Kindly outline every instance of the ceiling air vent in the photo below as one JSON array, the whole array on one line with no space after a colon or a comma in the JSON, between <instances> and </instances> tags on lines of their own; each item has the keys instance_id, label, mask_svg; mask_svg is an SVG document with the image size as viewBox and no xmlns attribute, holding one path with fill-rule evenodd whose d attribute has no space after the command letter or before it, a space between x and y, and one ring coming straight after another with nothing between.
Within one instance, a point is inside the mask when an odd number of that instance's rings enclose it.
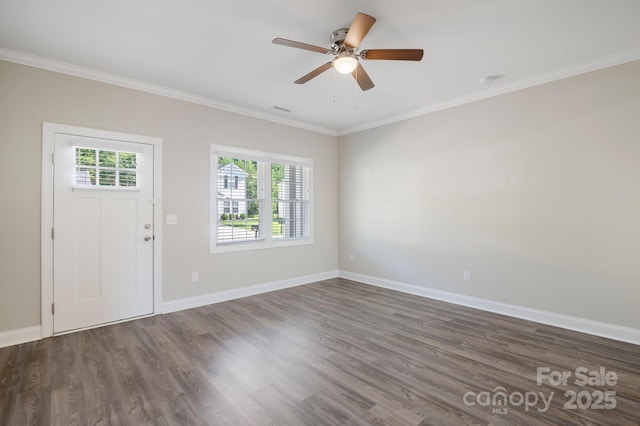
<instances>
[{"instance_id":1,"label":"ceiling air vent","mask_svg":"<svg viewBox=\"0 0 640 426\"><path fill-rule=\"evenodd\" d=\"M273 106L274 109L285 112L289 113L292 111L289 109L278 106Z\"/></svg>"}]
</instances>

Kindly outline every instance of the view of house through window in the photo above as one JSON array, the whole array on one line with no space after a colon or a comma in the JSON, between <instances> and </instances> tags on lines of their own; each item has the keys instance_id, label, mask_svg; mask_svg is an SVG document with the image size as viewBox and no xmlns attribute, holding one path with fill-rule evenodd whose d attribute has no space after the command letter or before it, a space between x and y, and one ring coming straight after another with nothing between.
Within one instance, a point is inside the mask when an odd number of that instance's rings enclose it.
<instances>
[{"instance_id":1,"label":"view of house through window","mask_svg":"<svg viewBox=\"0 0 640 426\"><path fill-rule=\"evenodd\" d=\"M228 157L218 157L217 182L217 206L218 224L217 241L222 243L252 240L257 238L259 233L260 213L260 205L261 201L258 196L258 188L263 184L259 183L258 172L259 166L258 161L254 161ZM235 183L229 186L230 181Z\"/></svg>"},{"instance_id":2,"label":"view of house through window","mask_svg":"<svg viewBox=\"0 0 640 426\"><path fill-rule=\"evenodd\" d=\"M268 246L271 242L309 239L311 233L310 210L310 187L311 161L288 161L273 154L257 153L251 155L235 154L231 148L226 148L224 152L213 152L215 169L212 173L212 185L215 181L216 194L212 194L212 212L215 216L212 221L212 251L216 247L232 245L236 243L262 243Z\"/></svg>"}]
</instances>

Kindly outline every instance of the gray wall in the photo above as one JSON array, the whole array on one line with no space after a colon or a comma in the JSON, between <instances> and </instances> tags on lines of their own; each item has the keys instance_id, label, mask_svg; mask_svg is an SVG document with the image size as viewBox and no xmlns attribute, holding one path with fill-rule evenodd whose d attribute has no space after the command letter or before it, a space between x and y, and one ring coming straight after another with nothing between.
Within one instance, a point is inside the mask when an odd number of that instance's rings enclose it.
<instances>
[{"instance_id":1,"label":"gray wall","mask_svg":"<svg viewBox=\"0 0 640 426\"><path fill-rule=\"evenodd\" d=\"M163 139L164 163L164 213L179 214L179 225L164 227L164 301L171 300L329 271L337 270L337 143L336 138L198 105L38 69L0 61L0 183L0 332L40 325L40 208L42 121L159 137ZM315 241L313 245L228 254L209 255L209 146L213 143L312 158L314 162L315 226ZM200 283L191 283L191 271L200 271Z\"/></svg>"},{"instance_id":2,"label":"gray wall","mask_svg":"<svg viewBox=\"0 0 640 426\"><path fill-rule=\"evenodd\" d=\"M454 108L339 138L339 216L340 268L355 273L640 329L640 62L634 62ZM471 282L463 282L463 270L471 271Z\"/></svg>"},{"instance_id":3,"label":"gray wall","mask_svg":"<svg viewBox=\"0 0 640 426\"><path fill-rule=\"evenodd\" d=\"M137 91L0 61L0 300L0 332L40 325L40 241L41 123L45 121L160 137L164 140L164 212L179 214L179 226L164 228L164 297L167 301L337 269L339 246L339 268L357 273L640 329L640 263L638 258L640 230L640 61L457 107L399 123L336 138ZM209 145L213 143L311 157L315 163L315 244L310 246L209 255ZM189 281L193 270L200 271L200 283ZM462 281L463 270L471 271L471 283Z\"/></svg>"}]
</instances>

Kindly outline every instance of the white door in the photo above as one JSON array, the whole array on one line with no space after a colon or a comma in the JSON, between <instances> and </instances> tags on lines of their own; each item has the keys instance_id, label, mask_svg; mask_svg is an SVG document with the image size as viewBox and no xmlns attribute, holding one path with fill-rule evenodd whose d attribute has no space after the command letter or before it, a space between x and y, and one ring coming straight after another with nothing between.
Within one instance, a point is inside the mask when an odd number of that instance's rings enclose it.
<instances>
[{"instance_id":1,"label":"white door","mask_svg":"<svg viewBox=\"0 0 640 426\"><path fill-rule=\"evenodd\" d=\"M53 299L54 303L53 332L58 333L146 315L153 313L153 145L64 134L55 134L53 246Z\"/></svg>"}]
</instances>

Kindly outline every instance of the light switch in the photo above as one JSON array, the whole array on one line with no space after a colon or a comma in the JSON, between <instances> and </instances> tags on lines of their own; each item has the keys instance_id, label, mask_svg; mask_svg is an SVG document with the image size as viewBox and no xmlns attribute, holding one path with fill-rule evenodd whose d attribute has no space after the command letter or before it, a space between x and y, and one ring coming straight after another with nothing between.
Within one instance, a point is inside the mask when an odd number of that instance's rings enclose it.
<instances>
[{"instance_id":1,"label":"light switch","mask_svg":"<svg viewBox=\"0 0 640 426\"><path fill-rule=\"evenodd\" d=\"M177 225L178 223L178 216L175 214L167 214L166 217L166 224L169 225Z\"/></svg>"}]
</instances>

